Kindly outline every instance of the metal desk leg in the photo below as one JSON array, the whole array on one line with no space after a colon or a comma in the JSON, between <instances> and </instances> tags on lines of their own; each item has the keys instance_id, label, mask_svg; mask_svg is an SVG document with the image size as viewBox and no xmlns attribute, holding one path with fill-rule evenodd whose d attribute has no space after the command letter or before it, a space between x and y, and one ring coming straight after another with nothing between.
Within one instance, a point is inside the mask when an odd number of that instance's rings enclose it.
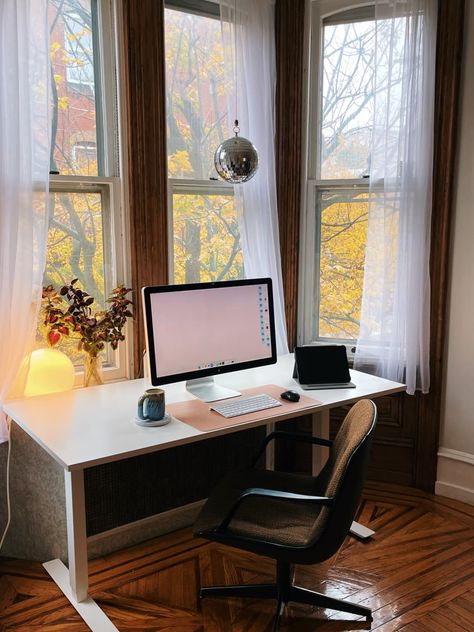
<instances>
[{"instance_id":1,"label":"metal desk leg","mask_svg":"<svg viewBox=\"0 0 474 632\"><path fill-rule=\"evenodd\" d=\"M317 413L313 413L312 418L312 430L313 436L317 436L323 438L329 438L329 410L324 410ZM313 445L312 450L312 472L313 476L317 476L328 457L329 451L327 447ZM376 532L355 521L351 524L350 533L362 539L370 538Z\"/></svg>"},{"instance_id":2,"label":"metal desk leg","mask_svg":"<svg viewBox=\"0 0 474 632\"><path fill-rule=\"evenodd\" d=\"M312 435L320 438L329 439L329 410L326 409L312 414ZM317 476L321 470L329 455L329 448L324 446L312 445L312 475Z\"/></svg>"},{"instance_id":3,"label":"metal desk leg","mask_svg":"<svg viewBox=\"0 0 474 632\"><path fill-rule=\"evenodd\" d=\"M88 563L85 507L84 474L83 470L65 472L66 511L67 519L67 530L69 578L71 588L76 601L81 602L87 598L88 584Z\"/></svg>"},{"instance_id":4,"label":"metal desk leg","mask_svg":"<svg viewBox=\"0 0 474 632\"><path fill-rule=\"evenodd\" d=\"M372 530L365 526L360 523L353 521L350 529L350 533L355 536L361 539L366 539L374 535L375 531Z\"/></svg>"},{"instance_id":5,"label":"metal desk leg","mask_svg":"<svg viewBox=\"0 0 474 632\"><path fill-rule=\"evenodd\" d=\"M86 524L84 482L84 473L82 469L72 471L65 471L65 488L67 527L68 559L69 571L59 558L46 562L43 566L93 632L119 632L116 627L95 602L88 595L88 562Z\"/></svg>"},{"instance_id":6,"label":"metal desk leg","mask_svg":"<svg viewBox=\"0 0 474 632\"><path fill-rule=\"evenodd\" d=\"M275 441L271 441L267 446L265 454L265 465L266 469L270 470L274 470L275 466ZM266 435L268 435L275 431L275 423L269 423L266 427Z\"/></svg>"}]
</instances>

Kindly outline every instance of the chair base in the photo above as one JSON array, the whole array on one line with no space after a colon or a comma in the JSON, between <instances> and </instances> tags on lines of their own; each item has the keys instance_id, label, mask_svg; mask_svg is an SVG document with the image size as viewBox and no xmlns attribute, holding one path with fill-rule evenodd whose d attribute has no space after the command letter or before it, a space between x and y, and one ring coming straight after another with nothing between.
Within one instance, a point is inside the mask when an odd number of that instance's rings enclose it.
<instances>
[{"instance_id":1,"label":"chair base","mask_svg":"<svg viewBox=\"0 0 474 632\"><path fill-rule=\"evenodd\" d=\"M277 563L277 581L273 584L239 585L229 586L218 586L201 588L200 597L229 597L263 599L273 599L277 601L277 607L273 631L279 631L281 617L288 602L302 603L315 607L335 610L365 617L368 622L373 621L371 610L358 604L330 597L320 593L292 585L290 577L290 566L285 563Z\"/></svg>"}]
</instances>

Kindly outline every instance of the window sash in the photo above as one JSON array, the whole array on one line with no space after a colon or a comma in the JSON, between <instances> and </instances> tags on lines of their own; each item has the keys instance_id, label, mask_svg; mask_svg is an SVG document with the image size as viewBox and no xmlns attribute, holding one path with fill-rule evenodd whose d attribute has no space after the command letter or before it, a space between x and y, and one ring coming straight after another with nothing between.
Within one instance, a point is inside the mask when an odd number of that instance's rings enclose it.
<instances>
[{"instance_id":1,"label":"window sash","mask_svg":"<svg viewBox=\"0 0 474 632\"><path fill-rule=\"evenodd\" d=\"M104 287L105 299L109 296L114 288L121 283L128 277L127 262L125 256L125 219L123 215L121 202L122 190L120 178L106 178L78 176L50 176L50 193L100 193L101 199L104 263ZM103 367L103 373L104 381L111 381L129 378L131 374L131 344L132 328L128 321L124 328L125 340L120 343L117 350L112 350L110 345L106 345L106 357ZM83 366L75 366L76 376L76 385L82 385ZM135 304L138 297L133 297Z\"/></svg>"},{"instance_id":2,"label":"window sash","mask_svg":"<svg viewBox=\"0 0 474 632\"><path fill-rule=\"evenodd\" d=\"M234 185L218 179L216 173L215 178L205 179L200 179L168 177L168 206L167 210L168 214L168 260L169 282L174 284L174 222L173 201L175 195L220 196L234 196ZM220 20L220 8L217 2L206 0L165 0L165 8L171 9L209 18Z\"/></svg>"},{"instance_id":3,"label":"window sash","mask_svg":"<svg viewBox=\"0 0 474 632\"><path fill-rule=\"evenodd\" d=\"M174 284L174 216L173 203L174 195L195 195L202 196L206 195L215 196L221 195L226 196L234 196L234 185L223 181L182 179L176 178L168 178L168 242L170 246L168 250L169 283Z\"/></svg>"},{"instance_id":4,"label":"window sash","mask_svg":"<svg viewBox=\"0 0 474 632\"><path fill-rule=\"evenodd\" d=\"M130 286L130 262L125 254L129 251L128 217L124 200L124 181L120 178L122 161L126 158L123 151L124 120L120 102L123 97L119 63L124 61L123 45L118 24L121 18L120 5L116 0L91 0L92 18L92 33L94 53L94 66L98 176L50 175L50 193L100 193L102 210L105 298L109 296L113 288L121 283ZM130 378L132 366L132 325L128 320L124 328L125 339L114 352L108 344L103 370L104 382ZM76 367L76 386L82 385L83 367ZM133 296L135 305L141 297Z\"/></svg>"},{"instance_id":5,"label":"window sash","mask_svg":"<svg viewBox=\"0 0 474 632\"><path fill-rule=\"evenodd\" d=\"M321 142L322 98L323 27L327 25L364 20L372 17L373 9L364 2L355 3L348 0L312 0L311 5L311 17L308 38L308 55L306 59L306 70L308 78L306 89L307 109L306 108L307 122L305 143L306 147L306 158L305 167L306 185L302 202L301 245L299 264L299 295L297 344L318 343L322 344L335 343L347 344L348 352L352 351L355 340L343 338L324 338L319 335L320 293L320 263L321 218L317 212L317 200L322 191L337 190L342 188L368 192L370 179L368 177L349 179L321 179L320 148ZM313 331L319 332L315 337Z\"/></svg>"},{"instance_id":6,"label":"window sash","mask_svg":"<svg viewBox=\"0 0 474 632\"><path fill-rule=\"evenodd\" d=\"M312 181L308 183L306 197L307 211L303 220L302 237L302 255L300 263L300 313L298 339L299 344L319 343L324 344L336 343L348 344L348 351L354 346L355 339L340 337L329 337L320 335L319 330L320 304L320 290L321 216L318 206L318 201L323 193L348 190L360 193L369 193L369 186L366 180L353 181L345 180L336 184L332 181Z\"/></svg>"}]
</instances>

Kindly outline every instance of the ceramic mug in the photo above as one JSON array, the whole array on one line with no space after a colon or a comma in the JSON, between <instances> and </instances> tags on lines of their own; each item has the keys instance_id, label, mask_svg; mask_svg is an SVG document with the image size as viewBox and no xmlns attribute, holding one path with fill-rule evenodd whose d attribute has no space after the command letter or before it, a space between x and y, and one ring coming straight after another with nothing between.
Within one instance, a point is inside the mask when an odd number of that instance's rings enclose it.
<instances>
[{"instance_id":1,"label":"ceramic mug","mask_svg":"<svg viewBox=\"0 0 474 632\"><path fill-rule=\"evenodd\" d=\"M165 415L165 392L161 389L154 388L150 389L147 389L138 401L137 418L142 421L154 422L163 419Z\"/></svg>"}]
</instances>

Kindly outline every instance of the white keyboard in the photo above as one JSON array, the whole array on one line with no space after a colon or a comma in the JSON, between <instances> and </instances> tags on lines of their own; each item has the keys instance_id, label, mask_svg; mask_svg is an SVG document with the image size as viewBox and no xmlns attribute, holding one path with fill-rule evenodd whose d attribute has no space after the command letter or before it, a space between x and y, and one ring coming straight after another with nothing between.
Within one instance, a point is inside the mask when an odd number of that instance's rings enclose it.
<instances>
[{"instance_id":1,"label":"white keyboard","mask_svg":"<svg viewBox=\"0 0 474 632\"><path fill-rule=\"evenodd\" d=\"M211 410L214 410L223 416L229 418L280 406L283 405L279 401L270 396L265 394L258 395L223 401L211 406Z\"/></svg>"}]
</instances>

